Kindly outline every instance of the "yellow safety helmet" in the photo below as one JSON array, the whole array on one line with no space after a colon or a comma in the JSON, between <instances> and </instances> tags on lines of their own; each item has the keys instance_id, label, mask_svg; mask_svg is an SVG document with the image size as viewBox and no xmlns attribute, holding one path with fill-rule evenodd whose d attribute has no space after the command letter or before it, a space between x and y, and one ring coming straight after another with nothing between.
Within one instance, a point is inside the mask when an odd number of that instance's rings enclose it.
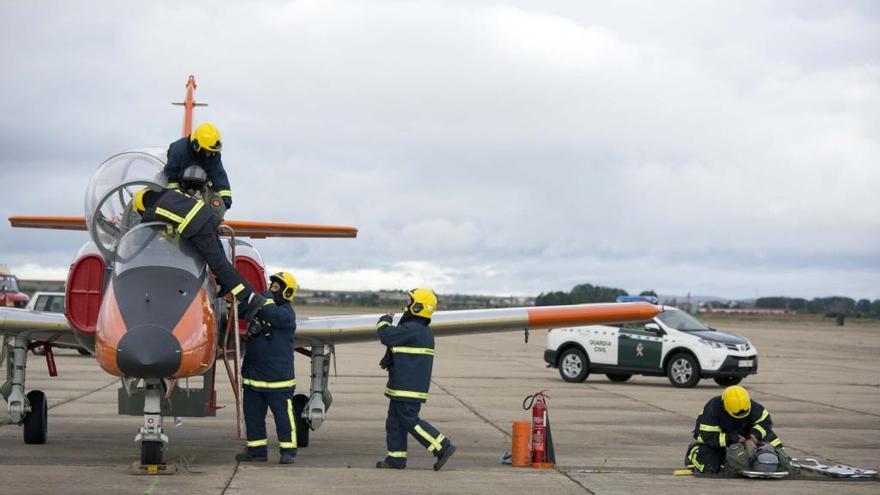
<instances>
[{"instance_id":1,"label":"yellow safety helmet","mask_svg":"<svg viewBox=\"0 0 880 495\"><path fill-rule=\"evenodd\" d=\"M750 396L745 388L738 385L726 387L721 396L725 411L733 417L738 419L742 419L749 415L751 408Z\"/></svg>"},{"instance_id":2,"label":"yellow safety helmet","mask_svg":"<svg viewBox=\"0 0 880 495\"><path fill-rule=\"evenodd\" d=\"M281 287L281 294L283 298L289 301L293 300L298 289L298 283L294 276L288 272L279 272L270 276L270 282L277 282Z\"/></svg>"},{"instance_id":3,"label":"yellow safety helmet","mask_svg":"<svg viewBox=\"0 0 880 495\"><path fill-rule=\"evenodd\" d=\"M132 206L135 211L142 213L145 211L144 196L150 189L149 187L145 187L133 193L132 202Z\"/></svg>"},{"instance_id":4,"label":"yellow safety helmet","mask_svg":"<svg viewBox=\"0 0 880 495\"><path fill-rule=\"evenodd\" d=\"M438 301L436 295L432 290L425 288L417 288L408 292L410 299L409 303L405 309L414 315L426 318L431 318L438 306Z\"/></svg>"},{"instance_id":5,"label":"yellow safety helmet","mask_svg":"<svg viewBox=\"0 0 880 495\"><path fill-rule=\"evenodd\" d=\"M190 136L190 141L195 151L199 152L203 150L208 153L221 152L222 148L222 144L220 132L216 127L209 123L201 123Z\"/></svg>"}]
</instances>

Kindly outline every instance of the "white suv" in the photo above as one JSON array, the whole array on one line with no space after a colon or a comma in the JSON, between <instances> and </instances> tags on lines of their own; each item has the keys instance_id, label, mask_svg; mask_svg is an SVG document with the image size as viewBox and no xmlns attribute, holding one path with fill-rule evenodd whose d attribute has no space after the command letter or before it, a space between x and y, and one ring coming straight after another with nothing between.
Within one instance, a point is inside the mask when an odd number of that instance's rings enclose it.
<instances>
[{"instance_id":1,"label":"white suv","mask_svg":"<svg viewBox=\"0 0 880 495\"><path fill-rule=\"evenodd\" d=\"M675 387L694 387L701 378L713 378L721 387L740 383L745 376L757 373L758 363L757 350L745 337L712 329L687 313L672 307L664 307L664 311L647 323L629 324L614 326L589 326L549 330L544 358L549 367L557 367L564 381L583 382L591 372L605 373L611 381L620 382L626 381L634 374L653 376L667 376Z\"/></svg>"}]
</instances>

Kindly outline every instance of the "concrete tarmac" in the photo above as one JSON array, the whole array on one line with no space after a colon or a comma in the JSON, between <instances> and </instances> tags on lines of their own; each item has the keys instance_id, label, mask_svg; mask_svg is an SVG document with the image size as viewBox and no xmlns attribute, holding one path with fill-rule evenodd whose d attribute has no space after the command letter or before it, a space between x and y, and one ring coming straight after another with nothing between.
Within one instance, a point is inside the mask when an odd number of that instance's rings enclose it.
<instances>
[{"instance_id":1,"label":"concrete tarmac","mask_svg":"<svg viewBox=\"0 0 880 495\"><path fill-rule=\"evenodd\" d=\"M525 345L522 332L438 339L433 386L422 416L455 441L458 451L441 472L431 470L432 458L411 438L407 471L376 470L373 464L385 455L384 426L387 401L382 395L386 375L376 366L384 350L378 343L339 346L336 373L330 380L334 401L326 423L311 435L311 446L300 451L294 466L279 466L273 423L268 416L270 463L261 465L238 465L233 459L244 443L236 438L233 406L227 380L217 381L222 408L216 418L186 418L179 428L165 421L170 443L165 458L181 465L178 474L166 476L133 476L128 466L140 456L133 438L143 418L116 415L117 380L101 371L93 359L62 350L56 355L60 377L49 378L43 357L29 356L27 389L43 389L50 399L49 439L46 445L25 445L18 425L0 426L0 494L106 493L135 494L259 494L306 492L326 494L459 493L567 494L692 493L722 494L749 493L880 493L879 482L726 480L671 476L681 466L695 418L705 401L722 390L712 380L704 380L694 389L674 389L665 378L634 377L627 383L612 383L602 375L591 375L584 384L567 384L543 364L544 332L533 332ZM772 414L776 430L792 455L876 468L880 463L880 326L755 322L718 323L718 327L748 336L760 351L760 373L742 382ZM558 464L557 469L514 468L500 464L499 455L510 448L511 421L530 418L520 406L524 397L547 388ZM308 391L308 361L297 355L299 390Z\"/></svg>"}]
</instances>

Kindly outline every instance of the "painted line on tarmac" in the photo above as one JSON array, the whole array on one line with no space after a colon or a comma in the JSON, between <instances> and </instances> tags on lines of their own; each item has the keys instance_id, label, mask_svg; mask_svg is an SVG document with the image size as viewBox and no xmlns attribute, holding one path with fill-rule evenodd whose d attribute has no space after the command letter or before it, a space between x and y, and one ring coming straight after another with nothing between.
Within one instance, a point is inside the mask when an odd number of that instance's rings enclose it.
<instances>
[{"instance_id":1,"label":"painted line on tarmac","mask_svg":"<svg viewBox=\"0 0 880 495\"><path fill-rule=\"evenodd\" d=\"M118 381L114 379L109 382L95 389L82 393L79 395L60 400L54 404L47 406L47 410L51 410L63 405L83 398L105 389ZM0 422L0 427L12 424L9 419L2 419Z\"/></svg>"},{"instance_id":2,"label":"painted line on tarmac","mask_svg":"<svg viewBox=\"0 0 880 495\"><path fill-rule=\"evenodd\" d=\"M762 390L757 390L761 393L767 395L792 401L824 406L829 408L841 410L869 416L880 417L880 414L872 413L853 409L829 404L821 402L796 398L774 393L767 392ZM750 387L756 390L754 387Z\"/></svg>"}]
</instances>

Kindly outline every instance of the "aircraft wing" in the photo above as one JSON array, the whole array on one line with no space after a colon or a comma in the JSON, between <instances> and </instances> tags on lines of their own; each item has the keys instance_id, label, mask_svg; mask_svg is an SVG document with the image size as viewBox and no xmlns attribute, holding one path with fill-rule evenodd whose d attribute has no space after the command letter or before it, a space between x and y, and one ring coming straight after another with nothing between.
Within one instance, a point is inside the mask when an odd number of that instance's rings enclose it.
<instances>
[{"instance_id":1,"label":"aircraft wing","mask_svg":"<svg viewBox=\"0 0 880 495\"><path fill-rule=\"evenodd\" d=\"M237 237L265 238L270 237L300 237L323 238L353 238L357 236L358 229L347 226L296 224L235 220L225 220L225 224L234 229ZM86 231L86 225L84 217L57 216L14 216L9 218L12 227Z\"/></svg>"},{"instance_id":2,"label":"aircraft wing","mask_svg":"<svg viewBox=\"0 0 880 495\"><path fill-rule=\"evenodd\" d=\"M610 303L561 306L527 307L474 310L440 311L434 313L430 327L435 336L443 336L555 328L585 325L622 323L648 320L663 311L662 307L642 302L629 303ZM309 318L297 321L296 339L299 346L304 342L311 344L329 344L377 341L376 323L381 314ZM393 318L395 324L399 321L400 313Z\"/></svg>"},{"instance_id":3,"label":"aircraft wing","mask_svg":"<svg viewBox=\"0 0 880 495\"><path fill-rule=\"evenodd\" d=\"M49 341L60 347L78 348L80 347L64 314L44 312L13 308L0 308L0 335L7 337L14 337L21 336L25 337L30 341Z\"/></svg>"}]
</instances>

